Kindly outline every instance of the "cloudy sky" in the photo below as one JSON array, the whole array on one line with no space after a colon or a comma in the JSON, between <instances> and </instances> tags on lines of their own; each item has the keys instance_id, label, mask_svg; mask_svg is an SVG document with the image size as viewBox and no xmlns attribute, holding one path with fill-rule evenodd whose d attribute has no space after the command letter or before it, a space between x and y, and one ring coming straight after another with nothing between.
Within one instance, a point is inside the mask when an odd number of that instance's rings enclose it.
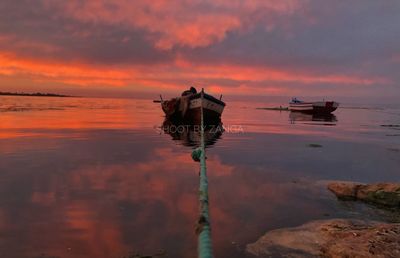
<instances>
[{"instance_id":1,"label":"cloudy sky","mask_svg":"<svg viewBox=\"0 0 400 258\"><path fill-rule=\"evenodd\" d=\"M400 1L352 0L284 0L280 1L258 0L124 0L104 1L74 0L65 1L49 0L1 0L0 5L0 91L14 91L87 92L179 92L188 85L193 84L214 93L245 95L290 95L371 97L400 96Z\"/></svg>"}]
</instances>

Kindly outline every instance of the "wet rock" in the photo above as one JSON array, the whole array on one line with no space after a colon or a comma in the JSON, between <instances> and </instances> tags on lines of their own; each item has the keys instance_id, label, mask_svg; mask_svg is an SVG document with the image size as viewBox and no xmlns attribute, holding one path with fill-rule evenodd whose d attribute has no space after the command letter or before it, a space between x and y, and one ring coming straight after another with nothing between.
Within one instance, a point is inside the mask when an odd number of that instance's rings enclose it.
<instances>
[{"instance_id":1,"label":"wet rock","mask_svg":"<svg viewBox=\"0 0 400 258\"><path fill-rule=\"evenodd\" d=\"M294 257L298 258L305 257L400 257L400 224L390 224L367 221L338 219L315 221L293 228L279 229L268 232L254 243L247 245L246 251L251 254L257 257Z\"/></svg>"},{"instance_id":2,"label":"wet rock","mask_svg":"<svg viewBox=\"0 0 400 258\"><path fill-rule=\"evenodd\" d=\"M367 184L362 184L350 182L333 182L328 184L328 189L334 193L337 197L341 199L354 200L361 200L370 203L384 206L394 208L400 208L400 183L389 183Z\"/></svg>"},{"instance_id":3,"label":"wet rock","mask_svg":"<svg viewBox=\"0 0 400 258\"><path fill-rule=\"evenodd\" d=\"M356 198L358 188L363 184L352 183L348 182L336 182L332 183L328 183L328 189L334 193L337 197L341 199L352 200L356 200Z\"/></svg>"},{"instance_id":4,"label":"wet rock","mask_svg":"<svg viewBox=\"0 0 400 258\"><path fill-rule=\"evenodd\" d=\"M395 127L400 127L400 125L394 124L384 124L380 126L383 127L392 127L390 128Z\"/></svg>"},{"instance_id":5,"label":"wet rock","mask_svg":"<svg viewBox=\"0 0 400 258\"><path fill-rule=\"evenodd\" d=\"M321 148L322 146L323 145L312 143L308 145L308 147L315 148Z\"/></svg>"}]
</instances>

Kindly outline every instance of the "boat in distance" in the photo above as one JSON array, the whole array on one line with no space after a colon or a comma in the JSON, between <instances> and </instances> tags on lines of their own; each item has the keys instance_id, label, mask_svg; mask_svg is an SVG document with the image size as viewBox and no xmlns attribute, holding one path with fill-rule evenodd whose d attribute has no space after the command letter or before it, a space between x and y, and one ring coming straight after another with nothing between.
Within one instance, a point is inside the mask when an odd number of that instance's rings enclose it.
<instances>
[{"instance_id":1,"label":"boat in distance","mask_svg":"<svg viewBox=\"0 0 400 258\"><path fill-rule=\"evenodd\" d=\"M296 99L298 98L293 98L291 102L289 104L289 110L293 112L300 112L314 114L329 114L333 112L339 107L339 103L334 101L324 101L310 102L306 102Z\"/></svg>"},{"instance_id":2,"label":"boat in distance","mask_svg":"<svg viewBox=\"0 0 400 258\"><path fill-rule=\"evenodd\" d=\"M169 120L181 121L188 124L201 124L201 107L203 108L204 124L209 125L219 124L221 120L221 116L226 104L221 100L223 95L218 99L208 94L203 91L199 92L192 86L190 89L183 92L180 97L172 98L168 100L163 100L162 96L160 101L162 109Z\"/></svg>"}]
</instances>

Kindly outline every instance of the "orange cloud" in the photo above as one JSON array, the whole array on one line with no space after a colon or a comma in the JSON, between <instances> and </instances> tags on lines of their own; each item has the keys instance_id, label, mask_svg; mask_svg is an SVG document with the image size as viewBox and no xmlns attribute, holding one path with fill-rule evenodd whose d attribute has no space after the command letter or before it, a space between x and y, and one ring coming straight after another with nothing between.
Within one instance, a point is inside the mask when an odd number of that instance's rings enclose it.
<instances>
[{"instance_id":1,"label":"orange cloud","mask_svg":"<svg viewBox=\"0 0 400 258\"><path fill-rule=\"evenodd\" d=\"M0 75L19 75L23 74L31 76L35 80L58 81L83 86L97 84L103 84L113 86L121 86L125 85L124 81L130 77L124 72L115 69L111 69L104 67L95 67L77 63L71 64L58 62L35 60L33 59L21 58L11 53L0 53Z\"/></svg>"},{"instance_id":2,"label":"orange cloud","mask_svg":"<svg viewBox=\"0 0 400 258\"><path fill-rule=\"evenodd\" d=\"M287 69L282 69L266 66L253 66L222 64L196 65L179 57L171 64L159 64L150 66L142 65L111 66L99 65L93 65L77 62L70 63L23 58L11 53L0 53L0 75L14 77L26 77L37 82L56 82L78 86L108 86L121 87L130 86L137 89L142 88L172 91L179 91L188 84L194 84L201 87L206 87L215 93L232 93L233 88L236 94L281 94L288 91L288 87L280 87L279 84L286 83L318 84L325 83L341 84L368 85L377 83L382 84L391 83L387 78L336 74L317 75L310 71L294 71ZM221 80L231 81L231 84L220 85ZM259 86L254 86L255 82Z\"/></svg>"}]
</instances>

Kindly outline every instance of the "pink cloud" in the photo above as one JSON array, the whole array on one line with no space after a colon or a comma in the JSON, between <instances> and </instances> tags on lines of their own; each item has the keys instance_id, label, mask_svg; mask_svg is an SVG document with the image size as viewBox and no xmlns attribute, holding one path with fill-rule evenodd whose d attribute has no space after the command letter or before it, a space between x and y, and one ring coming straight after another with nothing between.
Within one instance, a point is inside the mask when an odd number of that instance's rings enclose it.
<instances>
[{"instance_id":1,"label":"pink cloud","mask_svg":"<svg viewBox=\"0 0 400 258\"><path fill-rule=\"evenodd\" d=\"M196 0L192 1L181 0L175 1L166 1L162 0L148 1L141 0L135 2L124 0L110 2L94 1L73 1L61 2L47 1L47 6L60 8L66 16L86 22L111 24L146 30L149 34L148 39L158 48L167 50L175 46L203 47L223 40L228 32L246 30L259 23L263 24L265 28L271 30L281 23L275 18L279 16L285 17L293 14L303 6L301 5L308 1L302 0L270 1L263 0L247 1L229 1L223 0L213 1L209 0L205 1Z\"/></svg>"}]
</instances>

